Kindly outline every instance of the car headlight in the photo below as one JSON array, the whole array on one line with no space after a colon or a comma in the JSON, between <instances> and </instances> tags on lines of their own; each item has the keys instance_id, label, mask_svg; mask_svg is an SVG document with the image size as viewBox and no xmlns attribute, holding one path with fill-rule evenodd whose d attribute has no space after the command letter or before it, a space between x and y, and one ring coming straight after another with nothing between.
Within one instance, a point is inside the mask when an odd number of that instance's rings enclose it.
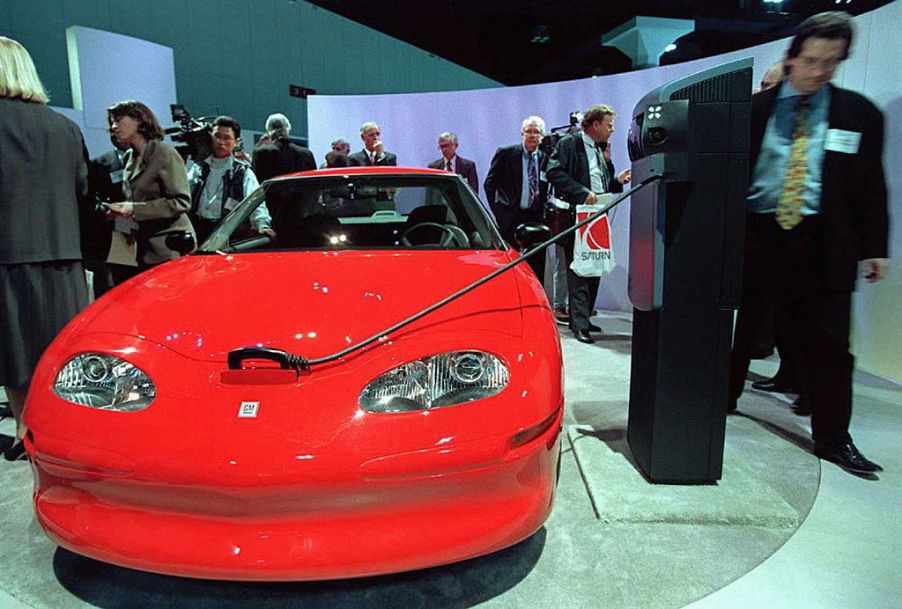
<instances>
[{"instance_id":1,"label":"car headlight","mask_svg":"<svg viewBox=\"0 0 902 609\"><path fill-rule=\"evenodd\" d=\"M99 409L127 412L137 411L148 407L156 395L155 385L144 372L132 364L120 358L110 355L94 353L83 353L68 361L58 374L53 384L54 393L61 398L73 403Z\"/></svg>"},{"instance_id":2,"label":"car headlight","mask_svg":"<svg viewBox=\"0 0 902 609\"><path fill-rule=\"evenodd\" d=\"M439 408L468 402L492 396L502 391L507 385L509 377L507 368L501 360L493 355L478 351L457 351L431 356L401 365L377 377L364 388L359 399L361 407L368 411L384 413L391 412L404 412Z\"/></svg>"}]
</instances>

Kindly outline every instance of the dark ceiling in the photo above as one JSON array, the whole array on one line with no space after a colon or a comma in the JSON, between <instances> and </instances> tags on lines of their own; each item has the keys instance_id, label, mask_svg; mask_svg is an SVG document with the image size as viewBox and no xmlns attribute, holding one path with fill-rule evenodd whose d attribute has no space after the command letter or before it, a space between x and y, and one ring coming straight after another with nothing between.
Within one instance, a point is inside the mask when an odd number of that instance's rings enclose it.
<instances>
[{"instance_id":1,"label":"dark ceiling","mask_svg":"<svg viewBox=\"0 0 902 609\"><path fill-rule=\"evenodd\" d=\"M828 10L844 10L856 15L886 5L892 0L786 0L780 3L761 0L640 0L634 2L589 0L309 0L314 4L471 69L507 85L518 85L571 79L627 71L631 68L631 61L616 48L601 46L600 36L636 16L695 19L696 30L678 41L677 50L667 54L661 63L672 63L739 49L790 35L794 26L809 15Z\"/></svg>"}]
</instances>

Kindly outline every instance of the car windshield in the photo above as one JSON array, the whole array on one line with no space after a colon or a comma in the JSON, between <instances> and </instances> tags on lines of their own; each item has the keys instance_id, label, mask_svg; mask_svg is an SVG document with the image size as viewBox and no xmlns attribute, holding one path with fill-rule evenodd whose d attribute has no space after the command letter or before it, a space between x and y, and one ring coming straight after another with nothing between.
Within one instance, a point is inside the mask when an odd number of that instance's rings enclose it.
<instances>
[{"instance_id":1,"label":"car windshield","mask_svg":"<svg viewBox=\"0 0 902 609\"><path fill-rule=\"evenodd\" d=\"M458 176L421 174L332 174L285 178L268 181L236 207L200 247L199 252L281 251L331 249L498 249L505 246L479 200ZM254 210L264 205L270 217L275 237L259 232L261 213Z\"/></svg>"}]
</instances>

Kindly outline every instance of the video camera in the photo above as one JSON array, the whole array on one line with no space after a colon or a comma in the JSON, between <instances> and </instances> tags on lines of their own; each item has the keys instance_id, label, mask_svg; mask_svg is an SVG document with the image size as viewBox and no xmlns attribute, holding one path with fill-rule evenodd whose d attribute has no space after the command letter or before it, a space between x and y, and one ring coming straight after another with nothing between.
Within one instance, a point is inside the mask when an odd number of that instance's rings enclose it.
<instances>
[{"instance_id":1,"label":"video camera","mask_svg":"<svg viewBox=\"0 0 902 609\"><path fill-rule=\"evenodd\" d=\"M185 160L190 159L198 162L212 153L212 145L211 128L213 120L211 117L201 117L197 119L193 118L189 110L183 104L170 104L172 121L178 125L163 130L165 134L169 135L173 141L183 143L181 146L175 146L177 150Z\"/></svg>"},{"instance_id":2,"label":"video camera","mask_svg":"<svg viewBox=\"0 0 902 609\"><path fill-rule=\"evenodd\" d=\"M545 135L539 145L539 149L546 155L550 155L553 151L558 142L563 136L578 132L580 129L580 122L582 119L582 113L578 111L572 111L569 116L569 124L552 128L549 133Z\"/></svg>"}]
</instances>

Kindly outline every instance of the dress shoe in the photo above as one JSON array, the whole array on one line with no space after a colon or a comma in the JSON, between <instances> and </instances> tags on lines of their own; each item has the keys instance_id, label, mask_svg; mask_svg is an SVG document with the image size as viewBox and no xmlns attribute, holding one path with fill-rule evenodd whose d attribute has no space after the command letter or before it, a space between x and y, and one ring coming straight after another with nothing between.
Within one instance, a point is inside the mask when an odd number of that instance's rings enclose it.
<instances>
[{"instance_id":1,"label":"dress shoe","mask_svg":"<svg viewBox=\"0 0 902 609\"><path fill-rule=\"evenodd\" d=\"M556 322L561 325L569 325L570 319L567 309L559 307L555 307L553 313Z\"/></svg>"},{"instance_id":2,"label":"dress shoe","mask_svg":"<svg viewBox=\"0 0 902 609\"><path fill-rule=\"evenodd\" d=\"M0 452L4 452L11 447L15 442L15 437L3 434L0 437Z\"/></svg>"},{"instance_id":3,"label":"dress shoe","mask_svg":"<svg viewBox=\"0 0 902 609\"><path fill-rule=\"evenodd\" d=\"M777 376L759 381L755 381L751 384L752 388L760 391L784 393L796 393L791 383L788 382Z\"/></svg>"},{"instance_id":4,"label":"dress shoe","mask_svg":"<svg viewBox=\"0 0 902 609\"><path fill-rule=\"evenodd\" d=\"M592 344L596 341L590 335L588 330L574 330L573 334L577 341L587 344Z\"/></svg>"},{"instance_id":5,"label":"dress shoe","mask_svg":"<svg viewBox=\"0 0 902 609\"><path fill-rule=\"evenodd\" d=\"M852 442L829 448L815 448L814 454L818 457L836 464L847 471L858 474L871 474L883 471L883 469L880 465L869 460L860 453Z\"/></svg>"},{"instance_id":6,"label":"dress shoe","mask_svg":"<svg viewBox=\"0 0 902 609\"><path fill-rule=\"evenodd\" d=\"M588 328L589 332L602 333L604 333L603 332L602 328L590 322L588 326Z\"/></svg>"},{"instance_id":7,"label":"dress shoe","mask_svg":"<svg viewBox=\"0 0 902 609\"><path fill-rule=\"evenodd\" d=\"M10 461L24 460L27 456L25 450L24 442L20 441L4 451L3 454L5 460Z\"/></svg>"},{"instance_id":8,"label":"dress shoe","mask_svg":"<svg viewBox=\"0 0 902 609\"><path fill-rule=\"evenodd\" d=\"M810 416L812 413L810 396L804 394L800 394L793 403L793 413L800 416Z\"/></svg>"}]
</instances>

